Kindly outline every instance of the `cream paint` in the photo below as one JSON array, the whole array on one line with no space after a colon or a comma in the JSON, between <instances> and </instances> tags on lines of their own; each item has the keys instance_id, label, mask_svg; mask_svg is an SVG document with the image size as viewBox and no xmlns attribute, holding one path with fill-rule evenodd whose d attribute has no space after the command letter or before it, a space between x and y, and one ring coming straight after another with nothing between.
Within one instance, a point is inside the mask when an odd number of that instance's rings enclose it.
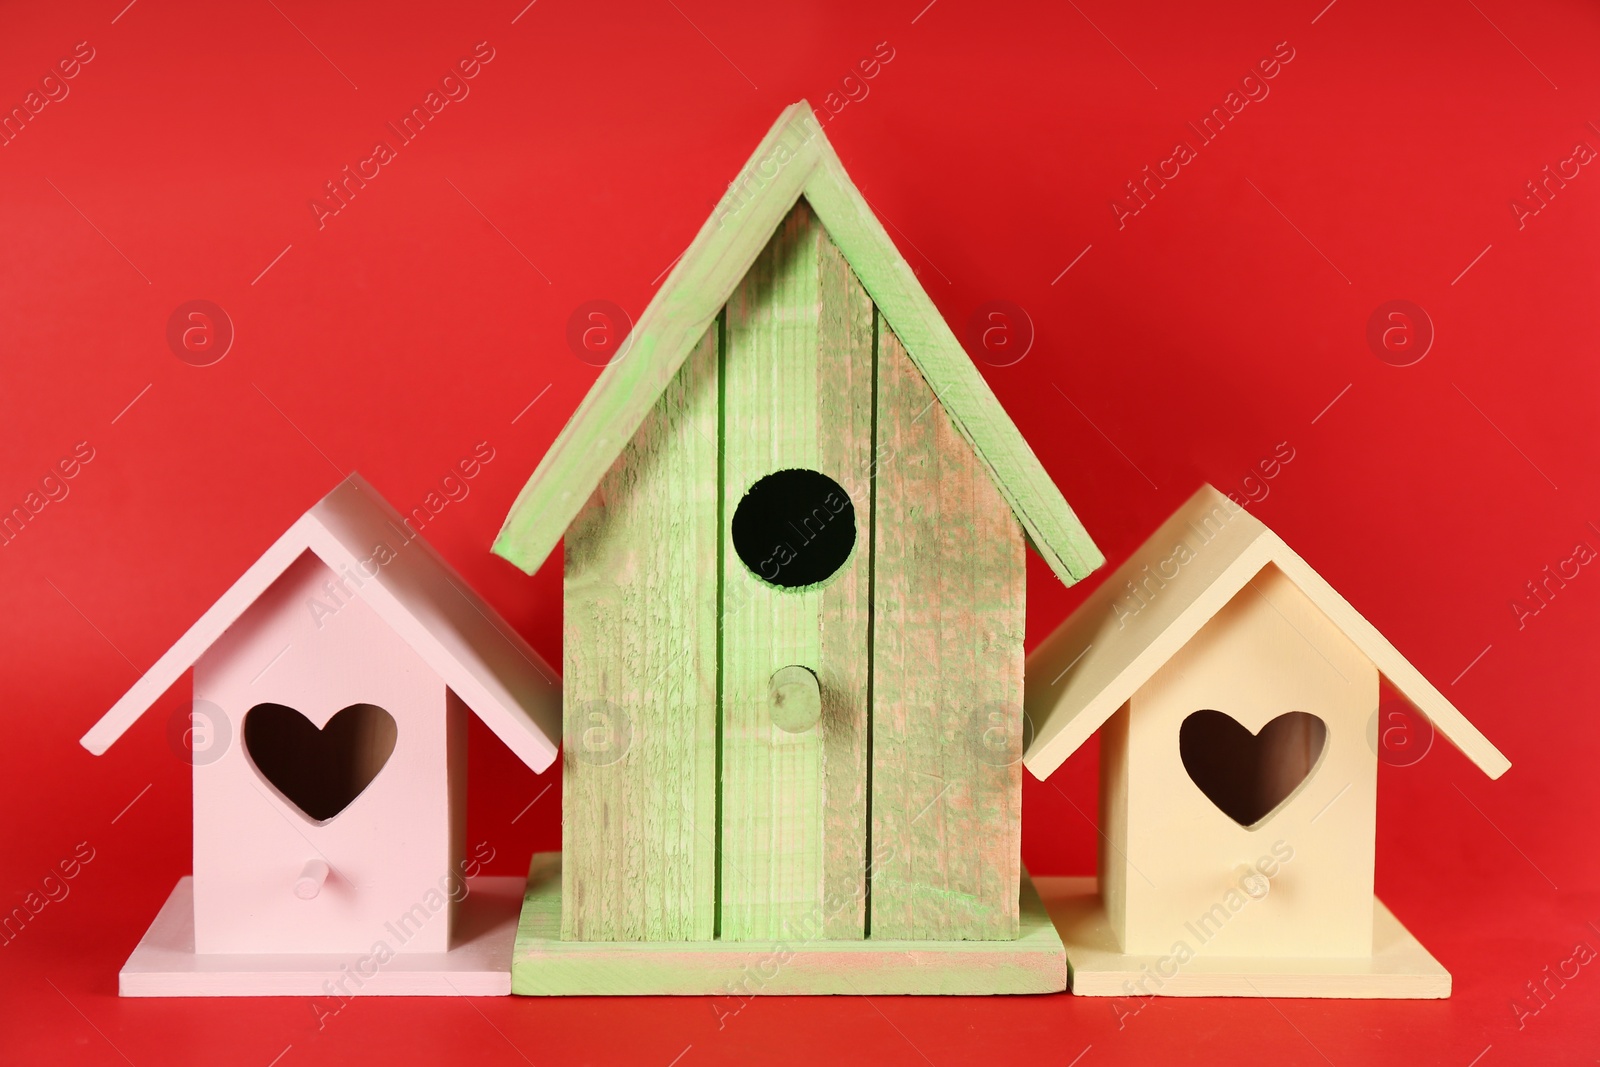
<instances>
[{"instance_id":1,"label":"cream paint","mask_svg":"<svg viewBox=\"0 0 1600 1067\"><path fill-rule=\"evenodd\" d=\"M1166 953L1180 940L1199 954L1214 956L1360 956L1372 945L1373 881L1377 760L1365 730L1378 705L1377 669L1275 566L1264 569L1133 695L1128 714L1126 813L1116 854L1102 871L1108 885L1121 881L1125 900L1120 937L1126 952L1143 955ZM1329 730L1320 760L1294 793L1252 829L1240 826L1215 806L1190 779L1179 757L1178 730L1185 717L1199 709L1222 710L1254 734L1283 712L1304 710L1321 718ZM1264 856L1280 861L1265 897L1256 900L1239 888L1242 870L1255 870ZM1273 846L1281 842L1293 851L1288 861Z\"/></svg>"},{"instance_id":2,"label":"cream paint","mask_svg":"<svg viewBox=\"0 0 1600 1067\"><path fill-rule=\"evenodd\" d=\"M1167 995L1387 997L1448 997L1450 977L1373 896L1377 756L1367 736L1377 706L1380 675L1491 778L1503 774L1510 762L1384 637L1272 531L1210 486L1203 486L1139 547L1028 659L1025 704L1039 730L1024 760L1034 774L1045 778L1098 729L1101 735L1100 885L1074 885L1058 916L1077 992L1110 996ZM1225 713L1254 735L1283 713L1297 711L1318 716L1328 731L1322 755L1299 789L1253 827L1240 826L1201 793L1184 766L1178 740L1186 716L1204 709Z\"/></svg>"}]
</instances>

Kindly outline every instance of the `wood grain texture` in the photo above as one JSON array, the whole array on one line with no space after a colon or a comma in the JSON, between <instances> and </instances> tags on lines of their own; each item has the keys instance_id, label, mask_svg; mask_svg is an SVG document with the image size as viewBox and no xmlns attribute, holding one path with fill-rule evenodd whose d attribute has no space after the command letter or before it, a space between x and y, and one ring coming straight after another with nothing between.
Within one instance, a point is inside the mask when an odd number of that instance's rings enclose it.
<instances>
[{"instance_id":1,"label":"wood grain texture","mask_svg":"<svg viewBox=\"0 0 1600 1067\"><path fill-rule=\"evenodd\" d=\"M565 541L564 685L566 746L563 755L564 937L591 941L709 939L714 931L716 850L717 600L718 330L713 322L574 521Z\"/></svg>"},{"instance_id":2,"label":"wood grain texture","mask_svg":"<svg viewBox=\"0 0 1600 1067\"><path fill-rule=\"evenodd\" d=\"M1070 586L1103 564L1104 558L1023 436L1006 413L835 154L829 146L817 156L815 168L805 183L804 194L852 266L914 365L932 387L950 421L991 478L1004 504L1022 524L1030 543L1064 584Z\"/></svg>"},{"instance_id":3,"label":"wood grain texture","mask_svg":"<svg viewBox=\"0 0 1600 1067\"><path fill-rule=\"evenodd\" d=\"M1061 581L1070 586L1104 561L1063 496L978 372L847 174L804 100L783 111L635 325L627 356L606 368L520 493L495 543L494 551L530 573L542 564L585 499L747 271L773 231L802 193L941 401L958 432L974 450L1035 547Z\"/></svg>"},{"instance_id":4,"label":"wood grain texture","mask_svg":"<svg viewBox=\"0 0 1600 1067\"><path fill-rule=\"evenodd\" d=\"M880 325L878 344L878 435L894 452L883 452L877 472L874 619L873 816L872 937L1000 939L1016 937L1018 920L1025 562L1023 531L988 475L890 329Z\"/></svg>"},{"instance_id":5,"label":"wood grain texture","mask_svg":"<svg viewBox=\"0 0 1600 1067\"><path fill-rule=\"evenodd\" d=\"M707 330L797 198L824 141L804 102L789 106L765 136L634 325L626 356L607 365L518 495L492 550L531 574L542 564L579 510Z\"/></svg>"},{"instance_id":6,"label":"wood grain texture","mask_svg":"<svg viewBox=\"0 0 1600 1067\"><path fill-rule=\"evenodd\" d=\"M729 941L799 937L862 938L864 931L869 552L870 462L872 443L872 308L868 298L803 201L791 211L727 303L724 367L724 515L731 516L751 484L775 471L805 467L826 474L850 494L857 524L856 547L841 569L815 587L795 589L776 587L754 574L730 543L724 549L721 938ZM780 729L772 720L768 686L773 672L790 664L814 671L822 693L822 714L817 726L798 734Z\"/></svg>"},{"instance_id":7,"label":"wood grain texture","mask_svg":"<svg viewBox=\"0 0 1600 1067\"><path fill-rule=\"evenodd\" d=\"M1061 941L1033 885L1023 876L1019 936L1011 941L794 940L683 942L573 942L560 939L560 855L542 852L533 858L517 934L511 977L511 992L522 995L695 995L712 997L708 1004L719 1017L749 1008L749 998L762 995L965 995L1054 993L1066 989L1066 965Z\"/></svg>"}]
</instances>

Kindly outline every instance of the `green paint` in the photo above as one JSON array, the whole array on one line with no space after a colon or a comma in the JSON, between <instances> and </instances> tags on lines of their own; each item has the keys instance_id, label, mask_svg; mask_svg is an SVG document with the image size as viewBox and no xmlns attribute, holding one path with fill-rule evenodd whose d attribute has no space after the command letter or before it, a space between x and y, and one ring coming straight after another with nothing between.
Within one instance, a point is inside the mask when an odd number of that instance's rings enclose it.
<instances>
[{"instance_id":1,"label":"green paint","mask_svg":"<svg viewBox=\"0 0 1600 1067\"><path fill-rule=\"evenodd\" d=\"M562 909L560 854L543 852L533 857L512 959L512 992L519 995L545 996L677 994L743 998L759 994L918 995L1048 994L1066 990L1067 967L1063 945L1040 898L1025 873L1021 881L1019 935L1012 941L858 940L654 942L571 942L559 937ZM716 1000L712 1007L732 1011L740 1001Z\"/></svg>"},{"instance_id":2,"label":"green paint","mask_svg":"<svg viewBox=\"0 0 1600 1067\"><path fill-rule=\"evenodd\" d=\"M717 337L717 512L716 589L717 618L716 639L716 721L715 744L716 774L715 883L716 897L713 908L713 937L720 940L722 927L723 863L723 822L724 818L722 773L724 752L723 735L724 680L723 673L724 651L724 574L727 539L721 532L727 530L726 499L726 308L716 318Z\"/></svg>"},{"instance_id":3,"label":"green paint","mask_svg":"<svg viewBox=\"0 0 1600 1067\"><path fill-rule=\"evenodd\" d=\"M563 653L564 721L563 836L569 909L563 934L575 940L647 940L711 938L715 929L717 788L717 602L707 589L706 574L715 566L720 535L717 487L718 331L714 324L573 523L566 539Z\"/></svg>"},{"instance_id":4,"label":"green paint","mask_svg":"<svg viewBox=\"0 0 1600 1067\"><path fill-rule=\"evenodd\" d=\"M878 471L873 576L873 651L872 828L874 855L884 854L872 871L873 936L905 938L1003 939L1015 936L1020 868L1020 775L1026 566L1021 527L892 331L883 330L879 339L877 404L879 432L897 451Z\"/></svg>"},{"instance_id":5,"label":"green paint","mask_svg":"<svg viewBox=\"0 0 1600 1067\"><path fill-rule=\"evenodd\" d=\"M605 369L517 497L493 550L531 574L541 565L741 281L777 227L802 193L944 406L955 427L973 449L1037 550L1064 584L1072 584L1103 563L1103 559L1031 449L1008 417L847 175L804 101L787 108L635 325L630 353Z\"/></svg>"},{"instance_id":6,"label":"green paint","mask_svg":"<svg viewBox=\"0 0 1600 1067\"><path fill-rule=\"evenodd\" d=\"M721 938L732 941L802 936L861 937L865 926L860 884L865 862L866 795L864 747L868 677L866 611L868 559L859 549L827 580L805 589L786 589L760 579L726 548L723 570L723 782ZM871 453L871 304L805 203L792 210L727 303L723 514L729 514L751 484L780 468L809 468L833 478L852 496L858 523L871 512L867 474ZM773 672L794 664L817 674L825 709L817 726L798 734L782 730L773 722L768 690Z\"/></svg>"},{"instance_id":7,"label":"green paint","mask_svg":"<svg viewBox=\"0 0 1600 1067\"><path fill-rule=\"evenodd\" d=\"M975 748L973 710L993 706L1000 730L1020 733L1024 544L1031 541L1065 582L1099 564L1097 552L804 113L791 115L768 138L792 147L790 162L720 227L707 225L640 320L629 355L607 368L519 497L495 550L528 568L566 531L564 885L566 942L759 944L780 939L1003 942L1019 933L1020 764L988 762ZM754 480L788 466L822 470L850 492L860 527L850 559L830 578L798 591L773 586L752 575L727 542L732 509ZM768 701L772 672L792 664L816 672L823 706L818 726L796 734L774 729ZM629 716L632 749L612 763L582 758L595 703L610 702Z\"/></svg>"},{"instance_id":8,"label":"green paint","mask_svg":"<svg viewBox=\"0 0 1600 1067\"><path fill-rule=\"evenodd\" d=\"M868 546L867 647L868 676L867 685L867 717L865 743L865 790L867 801L867 815L865 831L865 853L868 863L863 869L863 938L872 937L872 879L871 866L874 862L872 806L875 798L873 778L873 744L875 708L875 643L876 563L879 447L878 403L879 391L879 345L882 322L881 314L874 304L872 340L872 393L873 399L871 425L872 459L870 470L870 505Z\"/></svg>"}]
</instances>

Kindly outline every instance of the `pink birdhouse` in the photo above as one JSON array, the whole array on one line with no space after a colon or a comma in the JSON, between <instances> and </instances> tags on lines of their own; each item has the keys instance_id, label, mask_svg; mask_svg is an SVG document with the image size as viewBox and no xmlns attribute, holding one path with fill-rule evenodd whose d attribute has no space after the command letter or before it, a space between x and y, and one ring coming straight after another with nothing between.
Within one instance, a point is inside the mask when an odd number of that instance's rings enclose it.
<instances>
[{"instance_id":1,"label":"pink birdhouse","mask_svg":"<svg viewBox=\"0 0 1600 1067\"><path fill-rule=\"evenodd\" d=\"M89 751L100 755L192 666L195 699L189 713L194 793L194 876L182 879L120 976L122 995L506 993L521 878L476 878L478 863L464 849L467 715L474 712L528 767L543 772L559 750L561 688L558 676L365 481L353 473L282 535L81 740Z\"/></svg>"}]
</instances>

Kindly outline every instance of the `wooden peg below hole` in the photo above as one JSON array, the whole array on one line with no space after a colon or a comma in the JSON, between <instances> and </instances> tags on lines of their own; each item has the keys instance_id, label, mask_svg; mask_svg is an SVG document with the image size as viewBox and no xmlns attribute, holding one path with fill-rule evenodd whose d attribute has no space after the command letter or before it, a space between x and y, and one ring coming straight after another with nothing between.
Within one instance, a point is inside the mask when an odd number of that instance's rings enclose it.
<instances>
[{"instance_id":1,"label":"wooden peg below hole","mask_svg":"<svg viewBox=\"0 0 1600 1067\"><path fill-rule=\"evenodd\" d=\"M804 666L790 665L781 668L771 676L769 684L769 708L773 724L788 733L802 733L812 728L819 721L821 710L820 686L814 672Z\"/></svg>"},{"instance_id":2,"label":"wooden peg below hole","mask_svg":"<svg viewBox=\"0 0 1600 1067\"><path fill-rule=\"evenodd\" d=\"M307 862L294 883L294 895L306 901L317 897L330 872L329 864L320 859L314 859Z\"/></svg>"}]
</instances>

